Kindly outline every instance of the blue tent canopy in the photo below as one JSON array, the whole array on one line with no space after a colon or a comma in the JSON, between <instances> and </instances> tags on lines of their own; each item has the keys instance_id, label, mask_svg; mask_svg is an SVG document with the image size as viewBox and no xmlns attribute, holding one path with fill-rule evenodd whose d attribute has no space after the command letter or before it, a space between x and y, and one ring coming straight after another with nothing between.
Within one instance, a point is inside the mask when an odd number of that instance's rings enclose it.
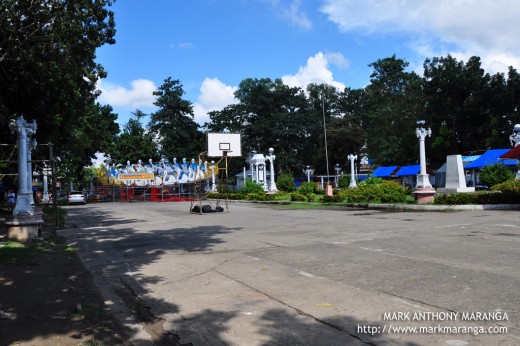
<instances>
[{"instance_id":1,"label":"blue tent canopy","mask_svg":"<svg viewBox=\"0 0 520 346\"><path fill-rule=\"evenodd\" d=\"M371 176L376 177L388 177L396 170L398 166L389 166L385 167L378 167L371 175Z\"/></svg>"},{"instance_id":2,"label":"blue tent canopy","mask_svg":"<svg viewBox=\"0 0 520 346\"><path fill-rule=\"evenodd\" d=\"M420 165L412 165L408 166L402 166L396 174L397 177L405 176L409 176L416 175L419 173L420 169Z\"/></svg>"},{"instance_id":3,"label":"blue tent canopy","mask_svg":"<svg viewBox=\"0 0 520 346\"><path fill-rule=\"evenodd\" d=\"M509 151L511 149L491 149L482 155L477 159L465 166L466 169L477 169L492 165L496 163L500 163L509 166L516 166L518 161L516 160L500 160L499 157Z\"/></svg>"}]
</instances>

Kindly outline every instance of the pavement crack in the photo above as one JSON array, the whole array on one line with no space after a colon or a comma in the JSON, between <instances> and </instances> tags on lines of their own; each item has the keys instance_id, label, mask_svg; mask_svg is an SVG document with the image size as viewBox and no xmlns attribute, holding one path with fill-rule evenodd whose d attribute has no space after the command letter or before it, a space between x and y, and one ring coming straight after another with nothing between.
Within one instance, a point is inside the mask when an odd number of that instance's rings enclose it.
<instances>
[{"instance_id":1,"label":"pavement crack","mask_svg":"<svg viewBox=\"0 0 520 346\"><path fill-rule=\"evenodd\" d=\"M300 315L311 318L317 322L331 328L346 334L355 339L367 345L376 346L377 345L363 339L357 335L349 332L345 329L340 326L331 323L323 320L312 315L281 300L246 283L231 276L221 272L216 269L214 271L219 274L227 278L247 287L252 290L269 298L293 310Z\"/></svg>"},{"instance_id":2,"label":"pavement crack","mask_svg":"<svg viewBox=\"0 0 520 346\"><path fill-rule=\"evenodd\" d=\"M137 294L133 288L121 278L120 279L119 283L113 285L114 292L119 296L130 310L138 324L140 324L153 341L153 345L162 346L169 346L173 345L178 346L182 345L187 346L192 345L191 343L185 344L180 344L180 337L176 334L164 330L164 319L157 316L152 313L150 304L149 304Z\"/></svg>"}]
</instances>

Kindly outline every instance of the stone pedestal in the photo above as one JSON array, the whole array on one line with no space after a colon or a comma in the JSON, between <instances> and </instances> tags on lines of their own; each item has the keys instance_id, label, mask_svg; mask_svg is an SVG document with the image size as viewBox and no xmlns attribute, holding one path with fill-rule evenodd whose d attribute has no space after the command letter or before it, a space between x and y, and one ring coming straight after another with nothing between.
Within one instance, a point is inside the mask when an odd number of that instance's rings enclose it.
<instances>
[{"instance_id":1,"label":"stone pedestal","mask_svg":"<svg viewBox=\"0 0 520 346\"><path fill-rule=\"evenodd\" d=\"M432 188L417 188L412 192L415 196L415 200L417 204L431 203L434 201L434 197L436 192L436 190Z\"/></svg>"},{"instance_id":2,"label":"stone pedestal","mask_svg":"<svg viewBox=\"0 0 520 346\"><path fill-rule=\"evenodd\" d=\"M446 174L446 184L445 188L439 188L438 191L440 193L449 193L472 192L476 191L474 187L467 187L466 184L462 159L461 155L447 155Z\"/></svg>"},{"instance_id":3,"label":"stone pedestal","mask_svg":"<svg viewBox=\"0 0 520 346\"><path fill-rule=\"evenodd\" d=\"M34 239L39 237L41 233L41 228L44 221L42 217L43 213L36 212L32 215L26 214L20 214L9 217L6 218L7 238L11 240L22 241L26 241L30 239Z\"/></svg>"}]
</instances>

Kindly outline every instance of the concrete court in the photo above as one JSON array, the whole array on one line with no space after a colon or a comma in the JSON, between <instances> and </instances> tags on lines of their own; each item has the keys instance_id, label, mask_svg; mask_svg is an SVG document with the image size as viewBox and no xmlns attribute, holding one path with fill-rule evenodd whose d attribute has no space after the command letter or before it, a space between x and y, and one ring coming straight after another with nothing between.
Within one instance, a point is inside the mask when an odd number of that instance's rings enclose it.
<instances>
[{"instance_id":1,"label":"concrete court","mask_svg":"<svg viewBox=\"0 0 520 346\"><path fill-rule=\"evenodd\" d=\"M153 314L165 320L164 329L179 336L181 342L196 345L520 345L520 211L402 212L385 212L370 210L300 210L230 202L230 213L189 214L190 203L109 203L67 207L70 228L59 231L76 247L87 268L95 275L95 280L111 307L134 332L132 340L135 345L150 345L150 337L143 328L135 323L128 309L114 292L114 286L123 282L150 307ZM462 321L462 313L494 313L483 321ZM397 332L394 328L399 327L430 327L428 331ZM418 320L405 320L417 313L423 313ZM384 320L385 313L392 315L394 320ZM456 317L451 321L442 321L450 315ZM508 320L499 320L506 312ZM394 321L400 315L404 321Z\"/></svg>"}]
</instances>

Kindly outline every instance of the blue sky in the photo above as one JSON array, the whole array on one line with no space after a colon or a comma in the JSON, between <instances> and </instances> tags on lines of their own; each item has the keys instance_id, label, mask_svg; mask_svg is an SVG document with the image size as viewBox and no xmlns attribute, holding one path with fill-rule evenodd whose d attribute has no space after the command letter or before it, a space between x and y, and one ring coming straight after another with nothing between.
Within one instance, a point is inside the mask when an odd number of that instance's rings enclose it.
<instances>
[{"instance_id":1,"label":"blue sky","mask_svg":"<svg viewBox=\"0 0 520 346\"><path fill-rule=\"evenodd\" d=\"M148 1L119 0L110 8L115 12L117 44L100 48L97 53L97 62L104 66L109 76L97 85L102 92L98 102L112 105L121 123L125 123L136 108L148 113L155 111L153 93L167 77L180 80L185 92L184 98L193 102L196 121L201 124L208 120L207 112L220 109L235 102L233 93L244 78L282 78L285 84L304 87L310 83L327 83L335 86L341 90L345 87L359 88L368 85L371 71L369 64L394 54L410 63L410 69L422 74L423 59L450 54L463 61L474 55L481 56L485 71L490 73L507 72L508 65L520 69L520 27L517 22L520 11L520 2L516 0L189 0L152 0Z\"/></svg>"}]
</instances>

